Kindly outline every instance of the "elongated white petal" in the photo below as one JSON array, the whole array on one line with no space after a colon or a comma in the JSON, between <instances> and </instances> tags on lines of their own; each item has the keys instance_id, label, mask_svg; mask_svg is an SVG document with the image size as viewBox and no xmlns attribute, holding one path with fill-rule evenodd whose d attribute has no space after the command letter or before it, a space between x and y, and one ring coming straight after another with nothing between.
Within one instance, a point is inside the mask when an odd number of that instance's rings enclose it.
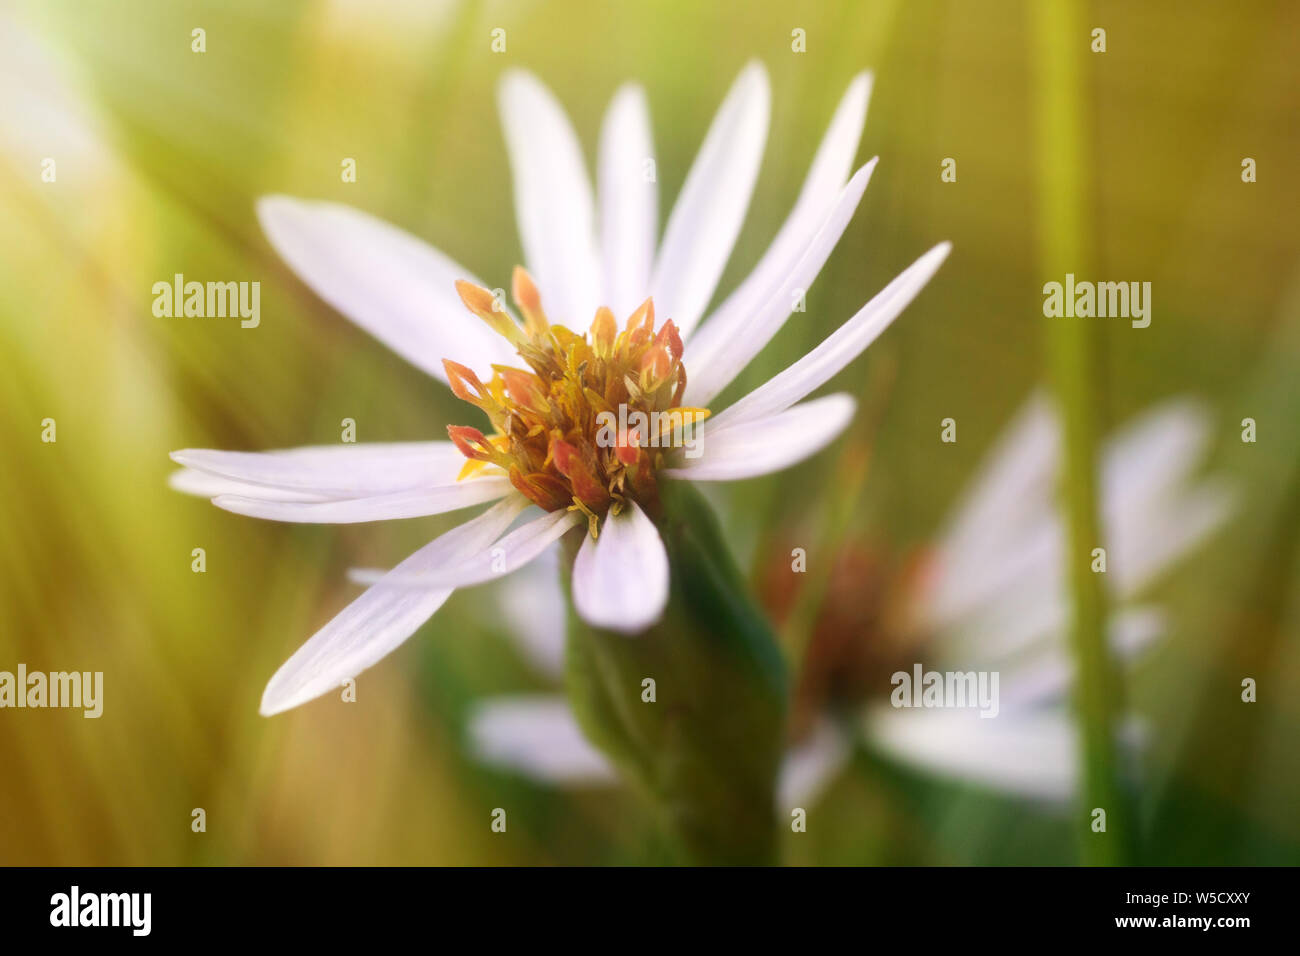
<instances>
[{"instance_id":1,"label":"elongated white petal","mask_svg":"<svg viewBox=\"0 0 1300 956\"><path fill-rule=\"evenodd\" d=\"M690 333L707 307L731 253L748 208L760 166L768 128L771 95L764 67L753 62L741 72L717 113L669 217L655 267L651 286L657 315L674 320L683 337Z\"/></svg>"},{"instance_id":2,"label":"elongated white petal","mask_svg":"<svg viewBox=\"0 0 1300 956\"><path fill-rule=\"evenodd\" d=\"M1069 719L1058 713L1029 714L985 719L971 710L946 710L896 709L882 705L871 709L863 725L869 743L894 760L940 775L1039 799L1058 801L1069 799L1074 790L1076 778L1076 735Z\"/></svg>"},{"instance_id":3,"label":"elongated white petal","mask_svg":"<svg viewBox=\"0 0 1300 956\"><path fill-rule=\"evenodd\" d=\"M630 502L618 516L606 516L597 539L585 538L574 563L572 593L576 610L586 622L596 627L631 634L645 630L659 619L667 603L669 588L669 566L667 554L656 528L635 502Z\"/></svg>"},{"instance_id":4,"label":"elongated white petal","mask_svg":"<svg viewBox=\"0 0 1300 956\"><path fill-rule=\"evenodd\" d=\"M1118 513L1145 510L1147 503L1160 500L1179 482L1184 481L1204 457L1210 434L1210 415L1199 402L1187 397L1163 402L1140 414L1107 442L1103 452L1103 499Z\"/></svg>"},{"instance_id":5,"label":"elongated white petal","mask_svg":"<svg viewBox=\"0 0 1300 956\"><path fill-rule=\"evenodd\" d=\"M846 763L850 754L850 745L844 734L829 720L824 718L817 723L809 737L786 753L778 780L777 797L778 807L782 809L805 808L817 801L827 786Z\"/></svg>"},{"instance_id":6,"label":"elongated white petal","mask_svg":"<svg viewBox=\"0 0 1300 956\"><path fill-rule=\"evenodd\" d=\"M550 91L533 74L513 69L504 75L499 88L499 106L513 176L516 216L527 264L541 292L543 305L553 320L578 328L586 327L599 303L600 281L594 234L594 206L591 187L578 140L562 108Z\"/></svg>"},{"instance_id":7,"label":"elongated white petal","mask_svg":"<svg viewBox=\"0 0 1300 956\"><path fill-rule=\"evenodd\" d=\"M566 602L560 583L560 545L550 547L528 566L509 576L502 584L502 596L499 605L509 627L510 636L525 658L542 675L558 680L563 675L567 620Z\"/></svg>"},{"instance_id":8,"label":"elongated white petal","mask_svg":"<svg viewBox=\"0 0 1300 956\"><path fill-rule=\"evenodd\" d=\"M1058 632L1047 639L1051 645L1045 653L1040 652L1027 661L1016 661L1000 667L999 703L1003 712L1036 706L1053 707L1066 707L1075 669L1063 632ZM1129 609L1121 615L1112 616L1110 626L1110 647L1113 657L1123 664L1130 664L1164 632L1166 621L1160 610L1153 607Z\"/></svg>"},{"instance_id":9,"label":"elongated white petal","mask_svg":"<svg viewBox=\"0 0 1300 956\"><path fill-rule=\"evenodd\" d=\"M986 565L1001 563L1006 546L1032 525L1038 525L1055 513L1054 485L1060 444L1058 422L1049 398L1040 393L1025 404L992 448L964 492L940 538L941 565L929 585L935 594L944 590L948 580L958 580Z\"/></svg>"},{"instance_id":10,"label":"elongated white petal","mask_svg":"<svg viewBox=\"0 0 1300 956\"><path fill-rule=\"evenodd\" d=\"M587 741L566 701L560 696L536 695L489 699L475 706L469 716L468 735L475 757L485 763L551 784L588 784L611 785L617 782L617 774L607 759Z\"/></svg>"},{"instance_id":11,"label":"elongated white petal","mask_svg":"<svg viewBox=\"0 0 1300 956\"><path fill-rule=\"evenodd\" d=\"M290 502L219 494L212 502L225 510L246 516L285 522L341 524L408 518L440 514L505 497L513 490L509 480L501 477L484 477L423 489L384 494L352 499L341 499L316 502Z\"/></svg>"},{"instance_id":12,"label":"elongated white petal","mask_svg":"<svg viewBox=\"0 0 1300 956\"><path fill-rule=\"evenodd\" d=\"M1011 527L991 533L996 539L978 548L940 554L938 571L919 589L915 601L919 614L932 627L959 627L963 630L992 635L1000 632L1006 640L1026 632L1040 632L1059 625L1068 603L1063 567L1066 534L1062 516L1055 512L1022 532ZM1170 489L1153 498L1109 497L1102 504L1108 562L1107 582L1114 599L1131 599L1165 569L1221 525L1231 511L1236 497L1229 486L1206 480L1193 487Z\"/></svg>"},{"instance_id":13,"label":"elongated white petal","mask_svg":"<svg viewBox=\"0 0 1300 956\"><path fill-rule=\"evenodd\" d=\"M918 593L917 606L932 626L984 618L988 629L1015 632L1030 627L1047 628L1038 618L1048 596L1057 606L1065 602L1061 558L1065 532L1054 496L1059 463L1059 424L1049 399L1039 394L1030 400L986 459L943 539L935 564ZM1203 454L1210 426L1198 403L1174 399L1143 414L1107 443L1102 466L1102 509L1109 560L1108 583L1116 597L1127 598L1222 522L1232 505L1231 490L1206 482L1187 490L1179 487Z\"/></svg>"},{"instance_id":14,"label":"elongated white petal","mask_svg":"<svg viewBox=\"0 0 1300 956\"><path fill-rule=\"evenodd\" d=\"M1070 718L1061 711L1022 711L985 720L975 710L899 709L879 704L868 711L862 724L867 742L892 759L941 776L1032 799L1056 802L1069 800L1075 792L1077 777L1077 733ZM1144 732L1137 720L1128 720L1120 729L1118 740L1128 750L1142 745Z\"/></svg>"},{"instance_id":15,"label":"elongated white petal","mask_svg":"<svg viewBox=\"0 0 1300 956\"><path fill-rule=\"evenodd\" d=\"M188 494L209 498L224 495L259 498L276 501L292 501L303 502L329 500L326 496L261 485L248 484L189 468L175 470L168 478L168 484L175 490Z\"/></svg>"},{"instance_id":16,"label":"elongated white petal","mask_svg":"<svg viewBox=\"0 0 1300 956\"><path fill-rule=\"evenodd\" d=\"M1164 570L1221 525L1234 508L1238 497L1234 488L1222 481L1206 480L1191 488L1179 490L1146 503L1146 508L1119 516L1107 514L1107 539L1110 543L1112 586L1120 597L1129 597L1142 589Z\"/></svg>"},{"instance_id":17,"label":"elongated white petal","mask_svg":"<svg viewBox=\"0 0 1300 956\"><path fill-rule=\"evenodd\" d=\"M267 238L294 272L326 302L417 367L446 383L442 359L451 358L486 376L492 363L509 363L513 354L504 340L466 310L455 291L454 282L463 278L482 285L470 272L418 238L366 214L339 204L274 196L259 199L256 209Z\"/></svg>"},{"instance_id":18,"label":"elongated white petal","mask_svg":"<svg viewBox=\"0 0 1300 956\"><path fill-rule=\"evenodd\" d=\"M586 519L579 512L559 511L545 514L524 524L496 542L491 549L450 567L444 567L428 572L405 574L373 569L355 569L349 572L349 578L357 583L368 584L383 580L388 587L431 588L463 588L500 578L522 568L539 556L570 529Z\"/></svg>"},{"instance_id":19,"label":"elongated white petal","mask_svg":"<svg viewBox=\"0 0 1300 956\"><path fill-rule=\"evenodd\" d=\"M925 621L935 627L947 626L1005 600L1014 615L1017 604L1032 595L1042 595L1059 604L1064 604L1064 577L1060 562L1063 553L1064 531L1059 513L1054 512L1026 529L1013 528L998 537L996 544L987 544L977 550L938 554L934 582L926 587L921 598L921 608Z\"/></svg>"},{"instance_id":20,"label":"elongated white petal","mask_svg":"<svg viewBox=\"0 0 1300 956\"><path fill-rule=\"evenodd\" d=\"M927 283L951 250L951 243L944 242L931 249L893 280L852 318L807 355L721 413L714 421L717 427L758 420L786 409L826 382L866 349L903 310Z\"/></svg>"},{"instance_id":21,"label":"elongated white petal","mask_svg":"<svg viewBox=\"0 0 1300 956\"><path fill-rule=\"evenodd\" d=\"M690 342L683 361L693 372L688 382L684 402L704 408L767 345L785 323L800 297L806 293L840 239L860 201L876 162L874 158L854 175L806 243L796 248L792 243L784 254L767 265L754 283L755 290L747 301L731 308L727 302Z\"/></svg>"},{"instance_id":22,"label":"elongated white petal","mask_svg":"<svg viewBox=\"0 0 1300 956\"><path fill-rule=\"evenodd\" d=\"M871 73L863 72L854 77L841 99L811 164L797 201L755 271L757 273L771 263L785 258L790 252L806 245L836 201L852 169L865 120L872 82ZM755 277L752 273L729 302ZM718 314L710 318L710 323L722 314L721 308Z\"/></svg>"},{"instance_id":23,"label":"elongated white petal","mask_svg":"<svg viewBox=\"0 0 1300 956\"><path fill-rule=\"evenodd\" d=\"M1008 657L1029 651L1045 640L1061 640L1069 619L1070 606L1063 587L1054 582L1047 589L1008 587L1005 595L967 612L951 621L941 615L925 618L927 627L933 630L936 655L941 663L952 663L963 668L997 669Z\"/></svg>"},{"instance_id":24,"label":"elongated white petal","mask_svg":"<svg viewBox=\"0 0 1300 956\"><path fill-rule=\"evenodd\" d=\"M850 423L856 407L856 401L848 394L838 393L800 404L765 419L714 429L705 424L701 440L702 454L696 459L683 459L680 465L663 471L669 476L699 481L722 481L743 479L782 470L818 452L833 440Z\"/></svg>"},{"instance_id":25,"label":"elongated white petal","mask_svg":"<svg viewBox=\"0 0 1300 956\"><path fill-rule=\"evenodd\" d=\"M843 189L857 151L871 87L871 74L863 73L854 78L843 97L814 158L796 203L759 263L688 341L688 365L694 376L706 370L721 348L738 336L761 306L770 299L822 228ZM700 389L707 403L721 388Z\"/></svg>"},{"instance_id":26,"label":"elongated white petal","mask_svg":"<svg viewBox=\"0 0 1300 956\"><path fill-rule=\"evenodd\" d=\"M237 482L328 497L359 497L454 482L466 459L450 441L381 444L346 444L308 447L264 452L243 452L200 449L185 449L171 453L172 460L184 466Z\"/></svg>"},{"instance_id":27,"label":"elongated white petal","mask_svg":"<svg viewBox=\"0 0 1300 956\"><path fill-rule=\"evenodd\" d=\"M294 707L338 687L345 679L353 678L391 652L409 637L443 604L452 591L415 591L408 588L392 588L380 583L363 593L306 642L273 676L262 697L261 713L268 716ZM395 575L425 572L465 559L490 545L529 503L521 496L513 495L476 518L445 533L394 568Z\"/></svg>"},{"instance_id":28,"label":"elongated white petal","mask_svg":"<svg viewBox=\"0 0 1300 956\"><path fill-rule=\"evenodd\" d=\"M617 92L607 111L602 128L599 157L599 198L601 222L602 304L609 306L620 320L632 312L648 295L654 256L658 213L657 177L653 173L654 154L649 114L643 88L629 83Z\"/></svg>"},{"instance_id":29,"label":"elongated white petal","mask_svg":"<svg viewBox=\"0 0 1300 956\"><path fill-rule=\"evenodd\" d=\"M863 71L854 76L838 104L813 160L796 205L787 223L804 215L815 221L817 208L832 202L853 166L865 121L874 78L870 71Z\"/></svg>"}]
</instances>

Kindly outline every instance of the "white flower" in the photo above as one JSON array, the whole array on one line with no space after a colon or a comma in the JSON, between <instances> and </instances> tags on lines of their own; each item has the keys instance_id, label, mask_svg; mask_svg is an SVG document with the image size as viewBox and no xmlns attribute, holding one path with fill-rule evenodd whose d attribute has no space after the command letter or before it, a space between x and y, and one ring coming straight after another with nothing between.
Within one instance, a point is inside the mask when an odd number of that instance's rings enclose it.
<instances>
[{"instance_id":1,"label":"white flower","mask_svg":"<svg viewBox=\"0 0 1300 956\"><path fill-rule=\"evenodd\" d=\"M933 772L1037 798L1065 800L1075 793L1078 762L1076 732L1068 707L1073 665L1066 637L1071 611L1065 568L1066 523L1056 504L1061 438L1056 413L1046 396L1037 396L1024 408L990 455L941 537L937 558L913 599L921 622L933 635L931 662L938 670L997 671L1000 675L1000 715L986 720L971 711L871 708L863 719L866 738L882 752ZM1145 412L1111 439L1102 452L1100 498L1112 614L1108 631L1113 654L1128 663L1164 631L1165 619L1160 608L1133 603L1149 582L1218 526L1230 510L1233 494L1220 480L1191 477L1203 458L1209 433L1208 414L1191 400L1171 400ZM1140 724L1130 719L1120 732L1130 744L1140 738Z\"/></svg>"},{"instance_id":2,"label":"white flower","mask_svg":"<svg viewBox=\"0 0 1300 956\"><path fill-rule=\"evenodd\" d=\"M494 501L493 507L425 546L385 575L309 640L272 678L262 698L262 714L273 714L311 700L371 666L403 642L458 589L521 568L584 519L592 527L576 558L572 588L575 607L593 625L635 633L657 621L669 591L668 558L652 519L656 476L723 481L779 471L826 446L851 419L855 401L843 394L801 402L860 354L920 291L950 251L946 242L924 254L818 347L711 420L700 458L653 455L625 435L617 449L596 448L585 421L612 389L645 407L703 409L777 333L832 251L864 192L874 159L849 176L865 114L871 78L855 77L837 109L794 206L760 263L699 328L743 221L759 169L768 124L769 94L765 71L755 63L740 73L707 134L655 250L657 197L644 172L653 156L645 97L636 85L619 90L608 109L601 134L596 197L591 189L575 134L554 96L526 72L510 72L500 84L500 107L514 178L517 219L531 275L517 269L513 288L525 322L519 323L464 268L412 236L345 206L279 197L261 200L258 215L271 242L297 274L333 307L485 412L498 434L452 427L453 442L315 447L261 453L185 450L171 456L184 467L172 483L235 513L282 521L342 523L432 515ZM548 316L593 325L589 336L551 324ZM547 512L509 529L533 502ZM612 312L632 317L620 334ZM655 330L655 311L671 319Z\"/></svg>"},{"instance_id":3,"label":"white flower","mask_svg":"<svg viewBox=\"0 0 1300 956\"><path fill-rule=\"evenodd\" d=\"M1070 610L1063 568L1064 520L1055 503L1061 429L1046 396L1031 399L990 454L943 533L930 569L906 597L912 616L930 637L924 651L927 669L999 672L999 713L995 719L981 718L975 709L894 709L887 701L889 687L861 710L860 739L877 752L931 773L1034 799L1063 801L1075 793L1077 762L1076 732L1068 712L1072 665L1065 637ZM1232 507L1231 491L1215 479L1193 480L1208 437L1207 415L1191 402L1175 399L1147 412L1120 432L1104 450L1102 495L1113 611L1110 630L1113 651L1128 664L1162 632L1164 621L1159 608L1131 603L1155 576L1218 526ZM583 744L575 719L558 694L488 699L475 707L469 720L470 747L481 760L549 782L606 783L616 779L597 751ZM852 738L828 714L787 754L778 785L778 803L787 808L812 803L852 751ZM512 633L541 674L558 679L563 643L563 609L536 605L539 614L511 618ZM507 583L518 595L537 590L556 567L544 561ZM1140 740L1140 726L1130 719L1121 733L1129 745Z\"/></svg>"}]
</instances>

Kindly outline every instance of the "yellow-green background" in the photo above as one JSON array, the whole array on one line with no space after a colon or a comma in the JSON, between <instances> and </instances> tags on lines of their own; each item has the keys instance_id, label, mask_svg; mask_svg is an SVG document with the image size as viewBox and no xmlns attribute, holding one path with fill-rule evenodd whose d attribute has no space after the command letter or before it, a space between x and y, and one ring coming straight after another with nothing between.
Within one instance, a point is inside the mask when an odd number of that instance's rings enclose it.
<instances>
[{"instance_id":1,"label":"yellow-green background","mask_svg":"<svg viewBox=\"0 0 1300 956\"><path fill-rule=\"evenodd\" d=\"M767 65L774 93L769 143L749 217L721 287L724 292L756 261L793 200L826 121L853 73L871 66L877 78L860 157L882 156L864 203L800 314L727 394L738 395L818 341L930 244L950 238L956 251L920 300L835 386L865 395L885 379L868 422L803 467L722 492L737 554L750 567L770 541L818 527L836 458L874 428L871 469L844 530L899 551L930 536L999 428L1044 373L1042 283L1035 188L1033 50L1027 5L1013 2L535 2L6 0L3 30L17 23L59 57L62 89L10 57L0 69L0 309L0 668L103 670L104 718L66 711L0 710L0 864L629 862L661 858L650 822L627 794L557 792L475 767L461 747L464 707L485 694L541 687L506 642L491 588L460 593L407 644L361 679L355 705L329 697L272 720L257 716L258 697L275 667L356 592L343 578L348 566L392 564L455 518L333 528L257 523L167 490L168 450L185 447L265 448L338 441L340 419L355 418L360 441L436 438L462 412L449 394L332 312L286 271L258 231L252 204L267 191L345 201L425 237L497 285L520 256L494 86L506 67L532 68L565 102L591 161L603 106L621 81L642 81L652 106L663 219L726 87L750 57ZM1095 403L1107 427L1168 394L1193 393L1209 400L1219 423L1214 463L1244 490L1232 523L1153 591L1170 609L1171 633L1141 664L1129 692L1153 728L1141 795L1146 863L1299 861L1300 573L1300 234L1300 8L1291 3L1083 3L1082 22L1108 29L1108 53L1085 57L1086 238L1094 278L1153 282L1152 327L1106 323ZM814 812L808 834L787 839L795 862L1073 862L1077 843L1064 815L906 771L862 753ZM243 331L231 320L153 318L151 286L178 271L190 278L262 282L262 327ZM52 131L59 109L85 114L103 146L76 148ZM58 183L41 183L38 161L55 149ZM937 442L940 418L959 419L958 444ZM1243 676L1259 681L1259 704L1238 702ZM509 833L490 833L489 811L509 808ZM1257 419L1259 443L1241 444L1238 421ZM340 159L357 159L358 183L340 183ZM1240 182L1243 156L1258 160L1258 183ZM942 158L957 159L958 182L939 182ZM207 809L207 833L190 832L191 808ZM43 418L57 419L58 443L39 441ZM492 28L507 30L507 53L489 51ZM207 573L190 572L193 547L207 549ZM207 53L190 52L192 28L207 30ZM44 98L55 105L28 115L11 106ZM807 53L790 52L794 27L807 30Z\"/></svg>"}]
</instances>

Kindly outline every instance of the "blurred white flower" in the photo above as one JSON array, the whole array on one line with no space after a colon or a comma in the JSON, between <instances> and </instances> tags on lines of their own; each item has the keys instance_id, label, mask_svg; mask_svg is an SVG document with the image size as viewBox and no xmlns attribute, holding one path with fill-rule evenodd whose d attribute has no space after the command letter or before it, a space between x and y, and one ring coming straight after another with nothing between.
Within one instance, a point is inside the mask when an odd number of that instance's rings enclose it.
<instances>
[{"instance_id":1,"label":"blurred white flower","mask_svg":"<svg viewBox=\"0 0 1300 956\"><path fill-rule=\"evenodd\" d=\"M996 719L981 719L977 710L892 708L884 685L877 699L861 708L858 726L845 731L828 713L789 751L778 786L778 802L787 808L813 802L850 756L853 735L882 755L938 775L1025 797L1058 801L1073 796L1077 778L1076 730L1068 712L1072 665L1066 641L1070 607L1063 570L1064 519L1054 501L1060 457L1060 428L1048 398L1039 395L1028 403L989 455L943 533L927 570L905 598L911 617L929 638L920 649L928 667L958 671L997 671L1000 675L1000 711ZM1115 605L1110 627L1113 652L1128 664L1159 635L1165 622L1159 608L1133 603L1143 586L1217 527L1231 510L1232 493L1221 481L1192 477L1203 457L1209 430L1206 412L1187 400L1174 400L1148 411L1121 431L1104 449L1102 499L1109 559L1107 578ZM560 697L491 698L476 706L468 723L471 748L482 761L549 781L612 782L612 774L595 771L601 757L592 747L580 757L571 745L577 726ZM543 674L559 677L564 621L532 616L514 621L513 633L532 661L546 661ZM1139 726L1131 719L1121 733L1130 746L1140 740ZM532 589L539 586L517 577L509 586ZM569 778L567 766L582 766L584 773ZM529 576L554 572L539 564Z\"/></svg>"},{"instance_id":2,"label":"blurred white flower","mask_svg":"<svg viewBox=\"0 0 1300 956\"><path fill-rule=\"evenodd\" d=\"M866 737L883 752L932 771L1038 797L1066 799L1075 791L1077 734L1067 711L1072 665L1066 638L1071 608L1064 571L1066 530L1055 500L1062 438L1050 400L1040 395L1028 404L992 453L941 538L938 553L914 600L921 624L935 636L931 647L936 668L1000 671L1002 715L996 720L970 720L968 711L871 709L864 722ZM1209 433L1207 413L1190 400L1172 400L1144 413L1109 442L1102 455L1101 512L1113 611L1109 628L1112 651L1122 660L1131 660L1164 631L1161 609L1132 603L1155 576L1214 530L1231 510L1232 493L1221 480L1191 477L1203 458ZM1131 721L1122 732L1131 743L1139 727Z\"/></svg>"},{"instance_id":3,"label":"blurred white flower","mask_svg":"<svg viewBox=\"0 0 1300 956\"><path fill-rule=\"evenodd\" d=\"M667 554L653 522L657 475L705 481L744 478L780 470L820 450L846 427L856 403L843 393L802 402L862 352L920 291L950 251L944 242L918 259L817 348L709 421L702 456L651 454L623 435L617 448L603 448L591 433L593 413L616 393L644 408L703 410L779 330L838 242L865 190L875 159L851 175L871 83L866 73L853 79L832 120L794 207L756 268L698 329L739 232L756 181L767 131L770 95L765 71L756 63L743 70L723 103L681 190L656 251L657 200L647 106L640 87L624 86L612 100L601 133L597 190L593 195L576 136L555 97L528 73L509 72L500 85L500 106L514 178L517 219L531 275L517 269L513 285L523 324L461 266L417 239L347 206L277 197L261 200L258 211L269 240L299 276L336 309L488 415L495 435L462 426L449 428L453 442L313 447L263 453L185 450L171 456L184 467L172 484L236 513L282 521L341 523L433 515L496 500L490 509L432 542L386 574L358 576L376 583L307 642L272 678L263 696L261 713L272 714L307 702L371 666L403 642L458 589L519 570L584 519L591 529L575 559L572 589L575 609L594 626L634 633L655 623L670 592ZM590 335L551 324L548 314L567 321L592 322ZM547 512L508 530L532 503ZM621 334L613 317L632 313ZM656 331L655 312L671 318ZM465 306L484 322L467 321Z\"/></svg>"}]
</instances>

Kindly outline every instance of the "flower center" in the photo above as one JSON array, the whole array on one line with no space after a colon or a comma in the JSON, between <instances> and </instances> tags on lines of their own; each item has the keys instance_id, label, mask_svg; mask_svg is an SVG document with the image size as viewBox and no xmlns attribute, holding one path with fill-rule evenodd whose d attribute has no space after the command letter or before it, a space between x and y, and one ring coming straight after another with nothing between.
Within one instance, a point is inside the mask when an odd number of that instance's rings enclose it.
<instances>
[{"instance_id":1,"label":"flower center","mask_svg":"<svg viewBox=\"0 0 1300 956\"><path fill-rule=\"evenodd\" d=\"M484 384L471 369L450 360L443 360L453 393L485 412L494 430L490 436L470 426L448 426L449 436L468 460L461 479L487 468L501 468L520 492L547 511L579 510L588 515L590 532L595 537L600 518L612 510L616 515L630 499L652 513L659 507L655 474L668 451L710 414L707 410L680 406L687 379L682 363L683 344L673 321L666 320L656 333L653 301L648 299L630 315L622 332L611 310L601 306L585 335L548 321L535 285L525 269L515 268L511 290L525 321L522 326L503 310L492 292L461 280L456 288L467 308L510 342L526 369L494 364L492 378Z\"/></svg>"}]
</instances>

